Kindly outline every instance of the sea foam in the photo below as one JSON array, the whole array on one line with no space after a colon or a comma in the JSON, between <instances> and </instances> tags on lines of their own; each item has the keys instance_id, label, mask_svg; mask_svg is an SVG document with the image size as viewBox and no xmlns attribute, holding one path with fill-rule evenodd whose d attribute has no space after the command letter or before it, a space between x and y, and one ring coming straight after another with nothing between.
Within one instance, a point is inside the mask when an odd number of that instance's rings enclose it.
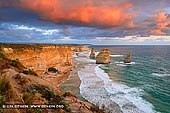
<instances>
[{"instance_id":1,"label":"sea foam","mask_svg":"<svg viewBox=\"0 0 170 113\"><path fill-rule=\"evenodd\" d=\"M110 57L123 57L125 55L110 55Z\"/></svg>"},{"instance_id":2,"label":"sea foam","mask_svg":"<svg viewBox=\"0 0 170 113\"><path fill-rule=\"evenodd\" d=\"M118 62L120 61L117 61L113 63L118 66L124 66L135 65L137 63L135 62L125 63L122 61Z\"/></svg>"},{"instance_id":3,"label":"sea foam","mask_svg":"<svg viewBox=\"0 0 170 113\"><path fill-rule=\"evenodd\" d=\"M118 83L116 83L109 79L109 78L108 74L103 71L98 65L95 69L96 75L104 81L104 86L107 91L110 95L111 93L110 99L117 103L120 106L123 113L143 113L141 112L148 113L154 113L155 111L153 109L153 105L143 99L142 98L143 91L137 88L131 88L125 85Z\"/></svg>"},{"instance_id":4,"label":"sea foam","mask_svg":"<svg viewBox=\"0 0 170 113\"><path fill-rule=\"evenodd\" d=\"M161 77L166 77L170 76L170 74L161 74L157 73L153 73L150 75Z\"/></svg>"},{"instance_id":5,"label":"sea foam","mask_svg":"<svg viewBox=\"0 0 170 113\"><path fill-rule=\"evenodd\" d=\"M82 96L84 98L90 102L102 108L105 106L105 108L113 113L117 112L121 110L124 113L153 113L157 112L153 110L153 105L146 101L141 97L143 93L142 89L128 87L128 86L121 83L117 83L113 81L109 78L108 74L104 72L105 71L100 68L100 65L97 65L92 62L95 62L91 60L86 56L87 57L83 57L75 58L78 60L84 62L88 62L91 64L88 64L83 68L79 70L78 75L81 81L80 88L80 93ZM120 108L120 109L116 106L118 105ZM84 53L83 53L82 56L86 54ZM134 64L136 63L131 63Z\"/></svg>"},{"instance_id":6,"label":"sea foam","mask_svg":"<svg viewBox=\"0 0 170 113\"><path fill-rule=\"evenodd\" d=\"M110 79L109 78L108 74L103 71L100 67L95 64L88 64L90 65L86 65L85 68L81 69L78 73L79 77L81 81L80 90L81 95L90 102L95 104L102 108L103 105L110 111L114 113L118 109L115 105L114 103L118 104L123 113L155 113L155 111L153 111L153 105L148 102L142 99L141 95L143 94L143 91L137 88L131 88L127 86L120 83L116 83L114 82Z\"/></svg>"}]
</instances>

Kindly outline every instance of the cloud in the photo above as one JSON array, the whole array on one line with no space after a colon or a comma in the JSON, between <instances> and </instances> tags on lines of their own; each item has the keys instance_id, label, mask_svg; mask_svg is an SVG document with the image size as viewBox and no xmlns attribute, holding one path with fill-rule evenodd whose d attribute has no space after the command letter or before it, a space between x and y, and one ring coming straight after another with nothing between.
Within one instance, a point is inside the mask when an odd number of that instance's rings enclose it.
<instances>
[{"instance_id":1,"label":"cloud","mask_svg":"<svg viewBox=\"0 0 170 113\"><path fill-rule=\"evenodd\" d=\"M64 41L77 41L77 39L75 39L68 37L64 37L59 40Z\"/></svg>"},{"instance_id":2,"label":"cloud","mask_svg":"<svg viewBox=\"0 0 170 113\"><path fill-rule=\"evenodd\" d=\"M133 20L134 14L128 12L128 9L134 5L130 2L117 2L109 0L105 1L101 0L87 0L83 1L75 0L13 0L16 1L20 4L15 6L33 11L39 14L41 19L44 20L51 21L60 24L69 24L83 26L102 27L100 28L107 27L105 28L121 26L126 27L133 27ZM8 5L11 4L10 2Z\"/></svg>"},{"instance_id":3,"label":"cloud","mask_svg":"<svg viewBox=\"0 0 170 113\"><path fill-rule=\"evenodd\" d=\"M147 37L143 37L139 35L135 35L133 36L118 37L96 37L95 40L99 42L109 41L118 42L131 42L136 43L151 42L170 42L170 36L161 36L151 35Z\"/></svg>"},{"instance_id":4,"label":"cloud","mask_svg":"<svg viewBox=\"0 0 170 113\"><path fill-rule=\"evenodd\" d=\"M33 27L31 27L24 25L20 25L8 23L2 23L1 25L0 23L0 28L11 30L22 30L35 32L39 32L43 34L44 35L53 35L53 33L59 33L59 30L57 29L45 29Z\"/></svg>"},{"instance_id":5,"label":"cloud","mask_svg":"<svg viewBox=\"0 0 170 113\"><path fill-rule=\"evenodd\" d=\"M162 35L167 34L162 30L166 30L169 26L170 22L170 18L168 16L165 11L163 11L155 15L156 24L156 28L152 30L151 29L151 34L160 35Z\"/></svg>"}]
</instances>

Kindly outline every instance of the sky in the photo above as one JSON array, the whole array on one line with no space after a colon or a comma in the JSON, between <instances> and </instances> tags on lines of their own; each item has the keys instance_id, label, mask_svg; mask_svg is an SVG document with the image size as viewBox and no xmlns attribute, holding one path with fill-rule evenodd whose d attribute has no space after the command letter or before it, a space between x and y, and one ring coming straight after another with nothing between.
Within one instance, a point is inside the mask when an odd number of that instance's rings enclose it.
<instances>
[{"instance_id":1,"label":"sky","mask_svg":"<svg viewBox=\"0 0 170 113\"><path fill-rule=\"evenodd\" d=\"M44 43L67 44L85 44L124 45L170 45L170 0L0 0L0 42L9 43Z\"/></svg>"}]
</instances>

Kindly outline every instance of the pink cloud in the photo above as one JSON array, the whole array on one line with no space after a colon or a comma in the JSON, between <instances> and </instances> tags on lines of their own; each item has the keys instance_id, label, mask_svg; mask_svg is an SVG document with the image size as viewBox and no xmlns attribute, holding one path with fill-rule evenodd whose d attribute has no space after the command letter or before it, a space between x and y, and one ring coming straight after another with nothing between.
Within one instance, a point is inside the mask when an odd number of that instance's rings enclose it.
<instances>
[{"instance_id":1,"label":"pink cloud","mask_svg":"<svg viewBox=\"0 0 170 113\"><path fill-rule=\"evenodd\" d=\"M68 23L80 24L89 26L100 27L112 27L121 26L128 27L132 27L134 26L133 21L134 14L130 13L127 12L128 9L133 6L133 4L129 2L120 3L118 4L115 2L103 2L100 0L86 0L82 2L80 2L77 0L72 0L74 1L68 0L19 0L21 4L21 7L36 12L40 15L41 19L54 22L57 23L63 23L70 24Z\"/></svg>"},{"instance_id":2,"label":"pink cloud","mask_svg":"<svg viewBox=\"0 0 170 113\"><path fill-rule=\"evenodd\" d=\"M157 24L156 28L150 31L152 33L150 34L160 35L167 34L162 31L166 29L169 27L170 23L170 18L167 17L169 16L167 16L165 11L163 11L155 15L156 24Z\"/></svg>"}]
</instances>

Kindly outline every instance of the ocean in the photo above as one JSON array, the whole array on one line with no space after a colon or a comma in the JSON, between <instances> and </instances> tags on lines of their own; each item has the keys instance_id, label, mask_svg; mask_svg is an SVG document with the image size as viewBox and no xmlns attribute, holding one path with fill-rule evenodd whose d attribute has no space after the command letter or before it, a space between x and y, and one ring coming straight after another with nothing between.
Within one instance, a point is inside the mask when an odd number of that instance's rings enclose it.
<instances>
[{"instance_id":1,"label":"ocean","mask_svg":"<svg viewBox=\"0 0 170 113\"><path fill-rule=\"evenodd\" d=\"M81 81L79 89L81 95L85 99L101 108L105 108L109 112L115 113L118 111L117 107L118 105L123 113L170 113L170 46L101 46L90 46L90 48L94 48L97 54L103 48L107 48L110 50L111 64L95 64L95 60L89 59L89 53L85 52L81 53L79 57L75 58L76 61L87 63L83 68L79 70L78 75ZM124 57L129 53L133 54L132 55L132 62L129 64L124 64L123 61Z\"/></svg>"}]
</instances>

